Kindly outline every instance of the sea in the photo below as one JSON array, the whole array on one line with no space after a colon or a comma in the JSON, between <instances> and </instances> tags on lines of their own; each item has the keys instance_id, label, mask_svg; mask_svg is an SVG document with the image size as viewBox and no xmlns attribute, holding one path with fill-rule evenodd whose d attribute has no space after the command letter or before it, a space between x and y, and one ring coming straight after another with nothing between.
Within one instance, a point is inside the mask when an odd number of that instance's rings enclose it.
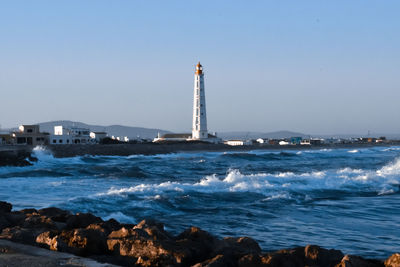
<instances>
[{"instance_id":1,"label":"sea","mask_svg":"<svg viewBox=\"0 0 400 267\"><path fill-rule=\"evenodd\" d=\"M0 167L0 199L12 203L15 210L26 208L41 208L53 206L76 212L89 212L106 219L114 218L123 223L137 223L145 218L152 218L164 223L166 230L176 235L190 226L197 226L221 238L228 236L248 236L254 238L265 251L315 244L328 248L340 249L347 254L355 254L370 258L385 258L395 252L400 252L400 147L380 147L341 149L261 150L245 152L196 152L146 156L142 155L122 156L83 156L68 158L55 158L43 148L37 147L34 151L38 161L27 167Z\"/></svg>"}]
</instances>

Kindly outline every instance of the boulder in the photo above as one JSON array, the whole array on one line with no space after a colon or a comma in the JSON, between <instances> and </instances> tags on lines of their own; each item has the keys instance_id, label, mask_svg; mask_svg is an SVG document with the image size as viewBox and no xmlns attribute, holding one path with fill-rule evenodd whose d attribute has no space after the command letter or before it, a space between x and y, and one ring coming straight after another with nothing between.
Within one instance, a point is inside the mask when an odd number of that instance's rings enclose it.
<instances>
[{"instance_id":1,"label":"boulder","mask_svg":"<svg viewBox=\"0 0 400 267\"><path fill-rule=\"evenodd\" d=\"M56 222L61 222L65 223L67 220L71 215L72 214L68 211L53 207L48 207L50 208L46 208L38 210L38 213L43 216L45 216Z\"/></svg>"},{"instance_id":2,"label":"boulder","mask_svg":"<svg viewBox=\"0 0 400 267\"><path fill-rule=\"evenodd\" d=\"M175 238L176 242L176 255L178 262L182 263L185 265L189 265L203 261L213 257L217 254L223 254L217 252L217 248L219 244L219 240L207 232L202 230L197 227L191 227L183 232Z\"/></svg>"},{"instance_id":3,"label":"boulder","mask_svg":"<svg viewBox=\"0 0 400 267\"><path fill-rule=\"evenodd\" d=\"M23 213L19 212L10 212L12 213L3 214L4 217L10 222L11 226L17 226L22 224L25 220L27 216Z\"/></svg>"},{"instance_id":4,"label":"boulder","mask_svg":"<svg viewBox=\"0 0 400 267\"><path fill-rule=\"evenodd\" d=\"M10 213L12 209L12 204L8 203L9 202L0 201L0 213Z\"/></svg>"},{"instance_id":5,"label":"boulder","mask_svg":"<svg viewBox=\"0 0 400 267\"><path fill-rule=\"evenodd\" d=\"M234 266L230 259L227 259L227 257L223 255L218 255L201 263L198 263L192 266L193 267L221 267ZM247 266L245 267L250 267L248 266Z\"/></svg>"},{"instance_id":6,"label":"boulder","mask_svg":"<svg viewBox=\"0 0 400 267\"><path fill-rule=\"evenodd\" d=\"M70 215L66 221L67 227L69 229L81 228L85 228L91 224L104 222L103 221L100 217L98 217L93 215L89 213L78 213L75 215Z\"/></svg>"},{"instance_id":7,"label":"boulder","mask_svg":"<svg viewBox=\"0 0 400 267\"><path fill-rule=\"evenodd\" d=\"M15 227L11 227L3 229L0 235L0 239L6 239L17 242L31 245L35 244L36 240L36 236L45 231L46 230L40 229L33 229L23 228L19 226L13 226Z\"/></svg>"},{"instance_id":8,"label":"boulder","mask_svg":"<svg viewBox=\"0 0 400 267\"><path fill-rule=\"evenodd\" d=\"M238 267L259 267L268 266L262 262L262 258L259 255L255 254L248 254L239 259L238 263Z\"/></svg>"},{"instance_id":9,"label":"boulder","mask_svg":"<svg viewBox=\"0 0 400 267\"><path fill-rule=\"evenodd\" d=\"M49 218L44 216L36 215L30 215L32 216L27 216L23 223L20 225L24 228L32 228L39 229L37 228L49 230L54 229L52 230L57 229L57 228L54 222Z\"/></svg>"},{"instance_id":10,"label":"boulder","mask_svg":"<svg viewBox=\"0 0 400 267\"><path fill-rule=\"evenodd\" d=\"M392 255L387 259L386 259L384 263L385 267L400 267L400 254L398 253L396 253Z\"/></svg>"},{"instance_id":11,"label":"boulder","mask_svg":"<svg viewBox=\"0 0 400 267\"><path fill-rule=\"evenodd\" d=\"M222 254L238 260L240 258L248 254L259 254L261 253L261 249L256 241L251 238L247 237L241 237L235 238L231 237L227 237L220 241L219 244L216 249L216 253L218 254Z\"/></svg>"},{"instance_id":12,"label":"boulder","mask_svg":"<svg viewBox=\"0 0 400 267\"><path fill-rule=\"evenodd\" d=\"M107 242L108 249L115 255L126 256L135 259L138 266L164 266L180 264L180 257L175 255L176 249L172 240L160 240L148 234L144 227L139 226L135 228L127 228L123 227L116 231L111 232L108 237Z\"/></svg>"},{"instance_id":13,"label":"boulder","mask_svg":"<svg viewBox=\"0 0 400 267\"><path fill-rule=\"evenodd\" d=\"M349 255L345 255L342 259L340 263L335 266L338 267L384 267L384 263L376 260L371 260L365 259L359 256Z\"/></svg>"},{"instance_id":14,"label":"boulder","mask_svg":"<svg viewBox=\"0 0 400 267\"><path fill-rule=\"evenodd\" d=\"M341 251L332 249L328 250L315 245L308 245L304 248L304 252L305 264L311 266L315 265L322 266L333 266L340 262L344 255Z\"/></svg>"},{"instance_id":15,"label":"boulder","mask_svg":"<svg viewBox=\"0 0 400 267\"><path fill-rule=\"evenodd\" d=\"M51 231L47 231L40 234L36 237L36 242L39 246L52 250L56 251L59 250L57 239L58 232Z\"/></svg>"}]
</instances>

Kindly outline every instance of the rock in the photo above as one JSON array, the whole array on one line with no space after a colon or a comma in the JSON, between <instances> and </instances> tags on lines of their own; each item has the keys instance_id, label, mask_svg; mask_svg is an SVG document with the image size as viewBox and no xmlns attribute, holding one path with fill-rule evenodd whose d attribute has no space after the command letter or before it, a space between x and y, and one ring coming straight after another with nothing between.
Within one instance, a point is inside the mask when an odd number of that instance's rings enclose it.
<instances>
[{"instance_id":1,"label":"rock","mask_svg":"<svg viewBox=\"0 0 400 267\"><path fill-rule=\"evenodd\" d=\"M63 231L60 235L56 237L58 244L61 240L68 246L67 252L71 252L75 254L85 256L93 254L104 254L108 253L106 236L100 231L95 230L91 229L77 229L70 231Z\"/></svg>"},{"instance_id":2,"label":"rock","mask_svg":"<svg viewBox=\"0 0 400 267\"><path fill-rule=\"evenodd\" d=\"M12 226L12 225L7 219L5 216L0 216L0 231L1 231L5 228Z\"/></svg>"},{"instance_id":3,"label":"rock","mask_svg":"<svg viewBox=\"0 0 400 267\"><path fill-rule=\"evenodd\" d=\"M385 265L381 262L376 260L371 260L365 259L361 257L352 255L345 255L339 264L336 265L336 267L382 267Z\"/></svg>"},{"instance_id":4,"label":"rock","mask_svg":"<svg viewBox=\"0 0 400 267\"><path fill-rule=\"evenodd\" d=\"M152 237L153 240L164 240L169 239L172 237L164 230L164 226L162 223L149 219L145 219L140 222L140 223L133 227L133 229L141 229L145 231L148 235Z\"/></svg>"},{"instance_id":5,"label":"rock","mask_svg":"<svg viewBox=\"0 0 400 267\"><path fill-rule=\"evenodd\" d=\"M8 203L9 202L0 201L0 213L10 213L12 209L12 204Z\"/></svg>"},{"instance_id":6,"label":"rock","mask_svg":"<svg viewBox=\"0 0 400 267\"><path fill-rule=\"evenodd\" d=\"M48 207L50 208L46 208L38 210L38 213L43 216L49 217L52 220L56 222L61 222L65 223L67 220L71 215L72 214L68 211L53 207Z\"/></svg>"},{"instance_id":7,"label":"rock","mask_svg":"<svg viewBox=\"0 0 400 267\"><path fill-rule=\"evenodd\" d=\"M202 230L197 227L191 227L180 234L176 238L176 245L179 249L178 248L179 253L176 253L177 261L185 265L190 265L199 262L201 262L215 256L217 254L223 254L216 252L216 248L219 244L219 240L207 232Z\"/></svg>"},{"instance_id":8,"label":"rock","mask_svg":"<svg viewBox=\"0 0 400 267\"><path fill-rule=\"evenodd\" d=\"M400 254L398 253L396 253L392 255L387 259L385 260L384 265L386 267L400 267Z\"/></svg>"},{"instance_id":9,"label":"rock","mask_svg":"<svg viewBox=\"0 0 400 267\"><path fill-rule=\"evenodd\" d=\"M100 255L107 254L108 252L106 241L106 236L101 232L96 230L90 229L74 229L76 230L64 231L60 232L50 231L44 232L37 236L36 241L40 246L48 248L55 251L67 252L82 256L95 255Z\"/></svg>"},{"instance_id":10,"label":"rock","mask_svg":"<svg viewBox=\"0 0 400 267\"><path fill-rule=\"evenodd\" d=\"M108 237L107 242L108 249L114 253L114 255L119 255L129 257L136 259L136 265L141 266L167 266L171 265L174 266L180 264L179 252L177 255L173 240L164 240L162 241L149 235L141 226L129 229L124 227L116 231L111 232Z\"/></svg>"},{"instance_id":11,"label":"rock","mask_svg":"<svg viewBox=\"0 0 400 267\"><path fill-rule=\"evenodd\" d=\"M67 227L68 229L81 228L85 228L91 224L104 222L103 221L100 217L98 217L93 215L89 213L78 213L75 215L70 215L66 221Z\"/></svg>"},{"instance_id":12,"label":"rock","mask_svg":"<svg viewBox=\"0 0 400 267\"><path fill-rule=\"evenodd\" d=\"M268 266L264 264L263 264L262 260L260 256L256 254L248 254L239 259L238 263L238 267L257 267Z\"/></svg>"},{"instance_id":13,"label":"rock","mask_svg":"<svg viewBox=\"0 0 400 267\"><path fill-rule=\"evenodd\" d=\"M223 255L218 255L213 258L205 261L201 263L198 263L192 266L193 267L222 267L231 266L230 260L228 259Z\"/></svg>"},{"instance_id":14,"label":"rock","mask_svg":"<svg viewBox=\"0 0 400 267\"><path fill-rule=\"evenodd\" d=\"M57 233L53 231L47 231L40 234L36 237L36 242L39 246L50 249L50 250L57 251L58 249L57 237L56 239L58 233Z\"/></svg>"},{"instance_id":15,"label":"rock","mask_svg":"<svg viewBox=\"0 0 400 267\"><path fill-rule=\"evenodd\" d=\"M23 213L19 212L12 212L10 213L2 215L10 222L11 226L16 226L22 224L25 220L27 216Z\"/></svg>"},{"instance_id":16,"label":"rock","mask_svg":"<svg viewBox=\"0 0 400 267\"><path fill-rule=\"evenodd\" d=\"M259 254L261 253L261 249L256 241L251 238L247 237L238 237L240 238L227 237L222 240L219 245L217 249L217 253L220 254L226 255L233 258L238 259L245 255L250 254Z\"/></svg>"},{"instance_id":17,"label":"rock","mask_svg":"<svg viewBox=\"0 0 400 267\"><path fill-rule=\"evenodd\" d=\"M28 216L31 215L37 215L39 214L37 210L32 208L28 209L24 209L19 211L19 213L22 213Z\"/></svg>"},{"instance_id":18,"label":"rock","mask_svg":"<svg viewBox=\"0 0 400 267\"><path fill-rule=\"evenodd\" d=\"M24 228L32 228L39 229L37 228L49 230L52 229L57 229L57 228L54 222L49 218L44 216L36 215L31 215L33 216L28 216L22 224L21 226Z\"/></svg>"},{"instance_id":19,"label":"rock","mask_svg":"<svg viewBox=\"0 0 400 267\"><path fill-rule=\"evenodd\" d=\"M305 264L310 266L314 265L323 266L333 266L338 263L340 262L344 255L341 251L332 249L328 250L315 245L307 245L304 249Z\"/></svg>"},{"instance_id":20,"label":"rock","mask_svg":"<svg viewBox=\"0 0 400 267\"><path fill-rule=\"evenodd\" d=\"M14 227L4 228L0 235L0 239L6 239L17 242L32 245L34 244L36 240L36 236L42 232L44 232L40 229L33 229L21 228L20 226L16 226Z\"/></svg>"}]
</instances>

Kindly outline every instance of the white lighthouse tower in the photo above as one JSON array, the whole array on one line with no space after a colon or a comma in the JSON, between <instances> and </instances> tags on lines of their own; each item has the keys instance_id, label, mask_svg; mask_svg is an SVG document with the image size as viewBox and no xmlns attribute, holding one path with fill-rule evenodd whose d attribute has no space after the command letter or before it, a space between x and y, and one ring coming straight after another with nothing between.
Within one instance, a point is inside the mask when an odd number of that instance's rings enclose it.
<instances>
[{"instance_id":1,"label":"white lighthouse tower","mask_svg":"<svg viewBox=\"0 0 400 267\"><path fill-rule=\"evenodd\" d=\"M192 136L193 141L194 140L208 139L207 123L206 110L205 96L204 81L204 75L202 66L200 62L196 65L196 69L194 79L194 90L193 113Z\"/></svg>"}]
</instances>

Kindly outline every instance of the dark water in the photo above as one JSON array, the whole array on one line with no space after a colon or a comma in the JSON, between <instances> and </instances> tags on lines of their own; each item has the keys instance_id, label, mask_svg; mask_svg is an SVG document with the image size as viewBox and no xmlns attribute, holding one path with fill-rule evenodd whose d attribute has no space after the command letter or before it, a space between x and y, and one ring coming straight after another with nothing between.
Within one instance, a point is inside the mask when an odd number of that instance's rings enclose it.
<instances>
[{"instance_id":1,"label":"dark water","mask_svg":"<svg viewBox=\"0 0 400 267\"><path fill-rule=\"evenodd\" d=\"M400 250L400 147L379 147L354 150L345 149L298 151L257 151L246 153L183 153L168 155L117 157L90 156L60 159L56 159L39 148L36 153L40 160L32 167L14 167L0 168L0 199L12 202L16 209L31 207L38 208L54 206L78 212L90 212L107 219L112 217L123 222L136 223L147 216L165 223L167 230L177 233L192 225L198 226L219 236L250 236L257 240L265 251L308 244L318 244L328 248L340 249L344 252L382 259Z\"/></svg>"}]
</instances>

